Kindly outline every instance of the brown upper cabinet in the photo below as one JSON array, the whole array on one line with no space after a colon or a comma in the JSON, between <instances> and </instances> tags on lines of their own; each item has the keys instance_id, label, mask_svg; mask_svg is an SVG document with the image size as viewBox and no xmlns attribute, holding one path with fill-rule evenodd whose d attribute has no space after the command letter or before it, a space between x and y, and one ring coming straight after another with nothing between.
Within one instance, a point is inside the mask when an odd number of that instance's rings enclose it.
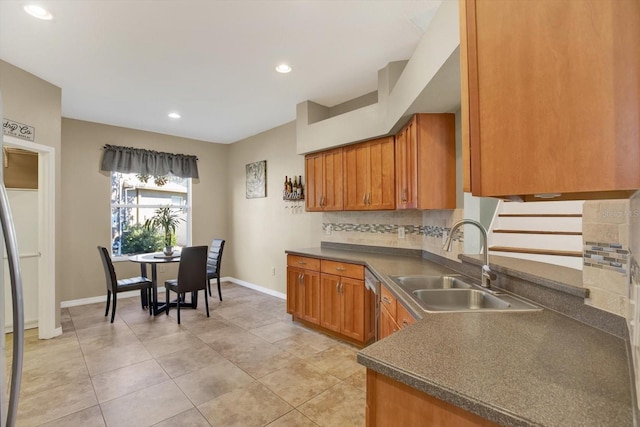
<instances>
[{"instance_id":1,"label":"brown upper cabinet","mask_svg":"<svg viewBox=\"0 0 640 427\"><path fill-rule=\"evenodd\" d=\"M627 197L640 187L640 10L639 0L547 0L525 1L501 0L460 0L463 152L465 167L465 189L475 195L500 197L519 196L526 200L536 200L543 196L569 199Z\"/></svg>"},{"instance_id":2,"label":"brown upper cabinet","mask_svg":"<svg viewBox=\"0 0 640 427\"><path fill-rule=\"evenodd\" d=\"M305 202L307 211L343 211L343 151L342 148L332 150L306 155L305 160L307 183Z\"/></svg>"},{"instance_id":3,"label":"brown upper cabinet","mask_svg":"<svg viewBox=\"0 0 640 427\"><path fill-rule=\"evenodd\" d=\"M396 209L454 209L456 205L455 118L454 114L415 114L396 136L395 141L396 183Z\"/></svg>"},{"instance_id":4,"label":"brown upper cabinet","mask_svg":"<svg viewBox=\"0 0 640 427\"><path fill-rule=\"evenodd\" d=\"M344 148L344 157L345 185L344 190L345 210L395 210L395 173L394 150L394 137L391 136L348 146Z\"/></svg>"}]
</instances>

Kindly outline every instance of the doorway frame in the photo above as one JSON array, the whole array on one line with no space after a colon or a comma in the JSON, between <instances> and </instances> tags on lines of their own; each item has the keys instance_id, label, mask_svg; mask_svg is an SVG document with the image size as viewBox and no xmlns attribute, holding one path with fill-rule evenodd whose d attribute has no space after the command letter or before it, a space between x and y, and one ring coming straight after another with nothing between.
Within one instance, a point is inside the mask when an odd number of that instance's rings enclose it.
<instances>
[{"instance_id":1,"label":"doorway frame","mask_svg":"<svg viewBox=\"0 0 640 427\"><path fill-rule=\"evenodd\" d=\"M38 245L39 249L38 276L38 331L40 339L48 339L62 334L62 327L56 328L56 306L55 233L55 148L9 136L3 135L3 147L6 145L24 149L38 153L38 203Z\"/></svg>"}]
</instances>

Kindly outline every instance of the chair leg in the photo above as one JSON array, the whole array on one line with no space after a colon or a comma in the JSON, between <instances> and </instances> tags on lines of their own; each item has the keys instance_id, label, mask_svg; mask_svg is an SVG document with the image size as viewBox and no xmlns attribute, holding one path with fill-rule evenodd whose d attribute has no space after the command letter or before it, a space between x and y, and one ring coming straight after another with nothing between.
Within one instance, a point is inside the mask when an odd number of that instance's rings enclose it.
<instances>
[{"instance_id":1,"label":"chair leg","mask_svg":"<svg viewBox=\"0 0 640 427\"><path fill-rule=\"evenodd\" d=\"M166 300L165 298L166 304L165 302L166 307L165 311L167 316L169 315L169 310L170 306L169 301L170 293L169 288L166 288Z\"/></svg>"},{"instance_id":2,"label":"chair leg","mask_svg":"<svg viewBox=\"0 0 640 427\"><path fill-rule=\"evenodd\" d=\"M155 304L155 303L152 299L152 289L150 286L147 291L147 298L149 310L149 314L152 315L153 313L153 307Z\"/></svg>"},{"instance_id":3,"label":"chair leg","mask_svg":"<svg viewBox=\"0 0 640 427\"><path fill-rule=\"evenodd\" d=\"M144 309L145 309L145 305L147 302L147 296L146 289L141 289L140 292L141 304L141 308Z\"/></svg>"},{"instance_id":4,"label":"chair leg","mask_svg":"<svg viewBox=\"0 0 640 427\"><path fill-rule=\"evenodd\" d=\"M177 323L180 324L180 294L178 294L177 303Z\"/></svg>"},{"instance_id":5,"label":"chair leg","mask_svg":"<svg viewBox=\"0 0 640 427\"><path fill-rule=\"evenodd\" d=\"M222 301L221 288L220 278L218 275L217 279L217 283L219 296L220 301Z\"/></svg>"},{"instance_id":6,"label":"chair leg","mask_svg":"<svg viewBox=\"0 0 640 427\"><path fill-rule=\"evenodd\" d=\"M211 287L210 279L207 280L208 292L209 296L212 296ZM205 295L206 297L206 293L205 291Z\"/></svg>"},{"instance_id":7,"label":"chair leg","mask_svg":"<svg viewBox=\"0 0 640 427\"><path fill-rule=\"evenodd\" d=\"M207 317L211 317L209 315L209 311L208 298L206 288L204 291L204 296L206 311Z\"/></svg>"},{"instance_id":8,"label":"chair leg","mask_svg":"<svg viewBox=\"0 0 640 427\"><path fill-rule=\"evenodd\" d=\"M117 300L117 292L113 292L113 305L111 319L111 323L114 323L115 314L116 310Z\"/></svg>"},{"instance_id":9,"label":"chair leg","mask_svg":"<svg viewBox=\"0 0 640 427\"><path fill-rule=\"evenodd\" d=\"M105 316L105 317L108 316L109 308L110 308L111 292L112 291L108 290L106 303Z\"/></svg>"}]
</instances>

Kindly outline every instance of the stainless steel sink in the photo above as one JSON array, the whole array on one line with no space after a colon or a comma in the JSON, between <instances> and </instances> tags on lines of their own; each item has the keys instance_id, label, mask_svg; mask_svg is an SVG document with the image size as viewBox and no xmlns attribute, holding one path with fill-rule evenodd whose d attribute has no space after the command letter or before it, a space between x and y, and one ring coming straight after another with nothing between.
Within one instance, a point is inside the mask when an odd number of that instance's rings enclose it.
<instances>
[{"instance_id":1,"label":"stainless steel sink","mask_svg":"<svg viewBox=\"0 0 640 427\"><path fill-rule=\"evenodd\" d=\"M413 275L411 276L390 276L390 278L404 289L410 292L415 290L436 289L448 289L452 288L469 289L473 286L465 282L460 279L461 275L430 276L420 275Z\"/></svg>"},{"instance_id":2,"label":"stainless steel sink","mask_svg":"<svg viewBox=\"0 0 640 427\"><path fill-rule=\"evenodd\" d=\"M447 312L502 312L525 311L539 311L543 309L510 294L488 290L477 285L466 281L459 275L429 276L413 275L415 276L389 276L393 281L409 295L413 297L415 301L424 311L440 313Z\"/></svg>"},{"instance_id":3,"label":"stainless steel sink","mask_svg":"<svg viewBox=\"0 0 640 427\"><path fill-rule=\"evenodd\" d=\"M429 311L476 311L481 309L490 310L508 309L510 304L484 291L472 289L442 289L440 290L418 290L411 292L417 299L419 304Z\"/></svg>"}]
</instances>

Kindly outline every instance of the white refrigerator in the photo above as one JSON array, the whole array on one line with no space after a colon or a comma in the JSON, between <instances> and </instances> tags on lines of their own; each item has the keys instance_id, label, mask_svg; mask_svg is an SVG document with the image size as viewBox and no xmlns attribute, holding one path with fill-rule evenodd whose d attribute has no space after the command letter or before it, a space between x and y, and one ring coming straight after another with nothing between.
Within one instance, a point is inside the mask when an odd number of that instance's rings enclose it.
<instances>
[{"instance_id":1,"label":"white refrigerator","mask_svg":"<svg viewBox=\"0 0 640 427\"><path fill-rule=\"evenodd\" d=\"M0 391L0 424L4 427L15 427L22 374L24 343L24 309L22 287L22 278L19 255L15 230L2 173L3 168L0 167L0 224L2 228L3 239L0 243L0 260L2 260L6 250L10 276L10 283L4 283L3 263L0 261L0 349L5 355L4 310L4 288L10 285L13 311L13 330L12 361L10 375L5 370L6 363L0 363L0 386L5 387L8 378L10 382L8 395L4 393L5 388ZM2 111L2 96L0 92L0 119L5 120ZM0 165L3 165L3 150L0 150Z\"/></svg>"}]
</instances>

